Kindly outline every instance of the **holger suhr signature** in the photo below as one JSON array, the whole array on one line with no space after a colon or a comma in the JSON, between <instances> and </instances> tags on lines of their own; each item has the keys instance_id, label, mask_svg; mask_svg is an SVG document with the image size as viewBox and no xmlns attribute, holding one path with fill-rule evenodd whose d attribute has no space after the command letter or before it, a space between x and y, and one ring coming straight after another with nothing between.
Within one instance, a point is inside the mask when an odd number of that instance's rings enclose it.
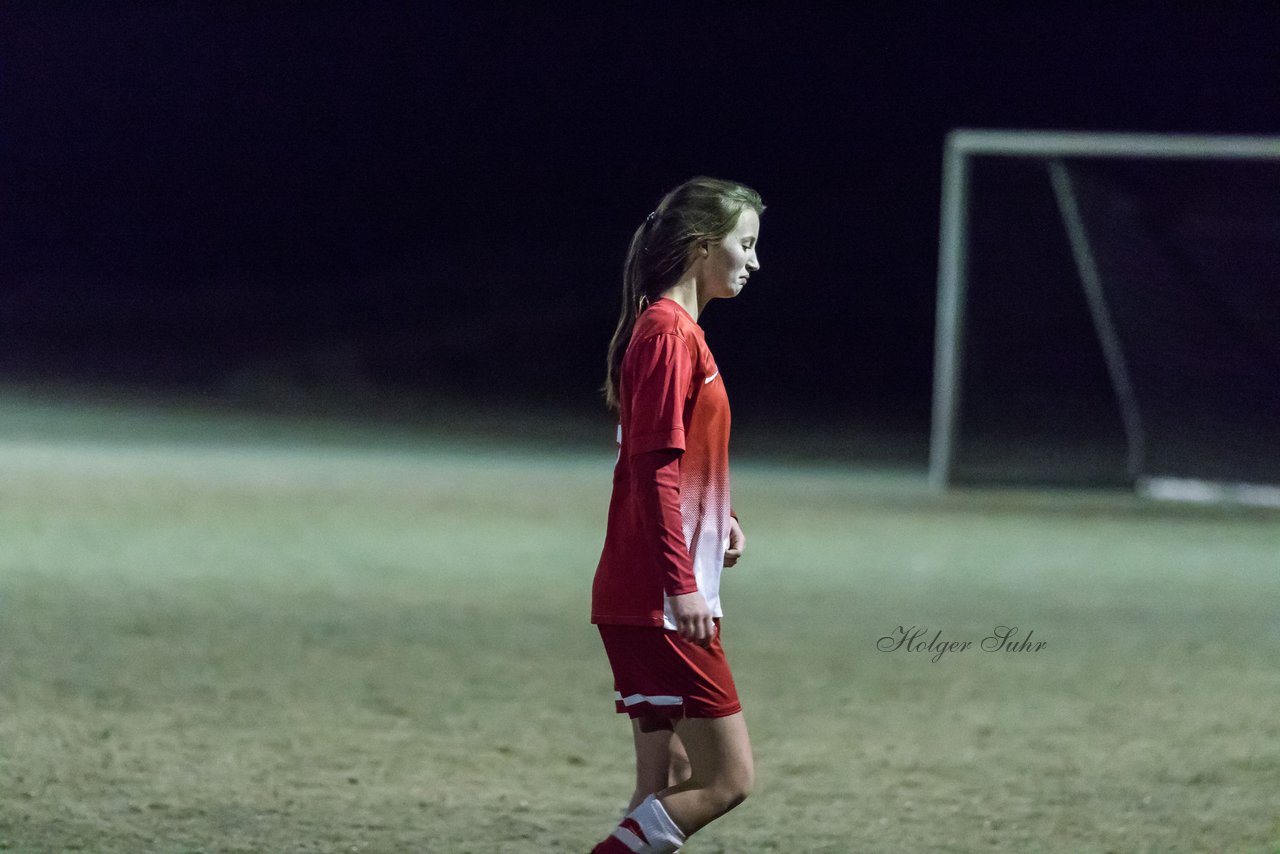
<instances>
[{"instance_id":1,"label":"holger suhr signature","mask_svg":"<svg viewBox=\"0 0 1280 854\"><path fill-rule=\"evenodd\" d=\"M943 640L941 630L936 630L930 638L929 629L925 627L899 625L892 633L878 639L876 646L882 653L903 650L907 652L931 654L931 661L936 663L947 653L960 653L970 650L975 644L970 640ZM978 648L985 652L999 652L1014 653L1039 652L1047 646L1047 641L1032 641L1034 630L1028 630L1023 638L1015 640L1020 631L1019 626L995 626L993 632L978 642Z\"/></svg>"}]
</instances>

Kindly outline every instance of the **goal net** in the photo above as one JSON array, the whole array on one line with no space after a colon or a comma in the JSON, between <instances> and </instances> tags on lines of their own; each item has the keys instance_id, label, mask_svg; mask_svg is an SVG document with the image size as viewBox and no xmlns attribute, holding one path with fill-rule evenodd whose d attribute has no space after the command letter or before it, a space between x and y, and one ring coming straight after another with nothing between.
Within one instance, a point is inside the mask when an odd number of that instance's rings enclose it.
<instances>
[{"instance_id":1,"label":"goal net","mask_svg":"<svg viewBox=\"0 0 1280 854\"><path fill-rule=\"evenodd\" d=\"M1158 498L1280 504L1280 138L1033 132L953 131L945 153L930 479L937 489L958 482L1016 482L1065 485L1126 484Z\"/></svg>"}]
</instances>

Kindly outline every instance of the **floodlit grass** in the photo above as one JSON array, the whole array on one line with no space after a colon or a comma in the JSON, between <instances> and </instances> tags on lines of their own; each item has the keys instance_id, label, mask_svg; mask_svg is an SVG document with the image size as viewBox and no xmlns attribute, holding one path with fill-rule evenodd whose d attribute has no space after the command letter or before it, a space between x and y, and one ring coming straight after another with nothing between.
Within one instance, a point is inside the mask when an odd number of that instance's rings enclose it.
<instances>
[{"instance_id":1,"label":"floodlit grass","mask_svg":"<svg viewBox=\"0 0 1280 854\"><path fill-rule=\"evenodd\" d=\"M30 852L584 852L610 829L630 791L629 728L613 714L608 666L587 616L590 581L603 534L612 453L538 453L534 447L327 436L271 428L268 441L218 421L150 430L144 417L103 441L91 415L61 431L9 414L0 443L0 850ZM1280 514L1156 507L1119 495L1004 492L929 497L918 476L750 463L735 467L735 499L749 538L747 558L727 573L724 636L755 743L759 782L751 800L691 840L687 852L1274 851L1280 847L1280 718ZM943 655L876 648L901 625L975 646ZM1038 652L982 652L977 643L1005 624L1048 644Z\"/></svg>"}]
</instances>

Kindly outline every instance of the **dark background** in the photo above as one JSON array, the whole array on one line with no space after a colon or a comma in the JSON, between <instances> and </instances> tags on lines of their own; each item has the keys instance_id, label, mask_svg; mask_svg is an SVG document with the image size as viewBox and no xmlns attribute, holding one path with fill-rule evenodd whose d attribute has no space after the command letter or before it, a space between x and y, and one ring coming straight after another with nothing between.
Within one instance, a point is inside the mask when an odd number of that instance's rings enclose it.
<instances>
[{"instance_id":1,"label":"dark background","mask_svg":"<svg viewBox=\"0 0 1280 854\"><path fill-rule=\"evenodd\" d=\"M0 379L42 387L114 385L208 396L252 407L408 405L402 415L461 400L593 411L620 296L619 267L631 232L666 190L695 173L731 178L757 187L768 206L759 242L762 269L738 301L712 304L702 319L740 416L886 425L920 437L928 426L941 155L944 134L954 126L1274 134L1280 127L1280 5L888 3L871 4L247 3L13 4L0 15L1 178ZM1096 347L1085 328L1062 331L1091 354ZM1106 381L1095 362L1081 372Z\"/></svg>"}]
</instances>

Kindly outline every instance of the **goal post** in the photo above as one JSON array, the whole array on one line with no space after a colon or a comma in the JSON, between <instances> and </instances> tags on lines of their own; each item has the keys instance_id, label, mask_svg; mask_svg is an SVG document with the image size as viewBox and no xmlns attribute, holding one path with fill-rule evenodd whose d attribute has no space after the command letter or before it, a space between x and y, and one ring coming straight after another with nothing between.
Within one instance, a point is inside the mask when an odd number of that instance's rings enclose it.
<instances>
[{"instance_id":1,"label":"goal post","mask_svg":"<svg viewBox=\"0 0 1280 854\"><path fill-rule=\"evenodd\" d=\"M1154 256L1167 241L1140 234L1150 218L1132 212L1132 201L1111 202L1108 187L1075 174L1093 163L1255 163L1280 165L1280 137L1029 131L955 130L946 139L943 161L929 479L933 489L942 490L954 482L962 417L975 187L975 167L993 162L1030 164L1040 169L1044 197L1055 210L1053 223L1041 212L1042 224L1053 224L1064 247L1058 265L1071 265L1070 277L1083 296L1100 360L1104 364L1125 447L1123 480L1155 497L1280 503L1280 468L1262 472L1259 483L1240 478L1238 465L1218 483L1216 477L1187 477L1167 463L1175 454L1157 442L1165 457L1153 461L1148 444L1148 409L1162 409L1160 425L1171 422L1169 403L1152 390L1177 381L1152 369L1148 358L1142 371L1131 369L1135 348L1147 346L1132 302L1146 298L1157 302L1176 287L1161 288L1161 281L1131 282L1145 263L1167 277L1177 277L1177 263ZM1280 306L1280 286L1271 267L1269 280L1230 286L1269 306ZM1280 375L1275 375L1268 390L1265 377L1259 385L1263 418L1280 406ZM1272 237L1280 237L1280 209L1265 202L1253 214ZM1158 345L1168 350L1178 324L1169 322ZM1269 338L1262 346L1268 358L1280 353L1280 338ZM1129 306L1121 329L1111 307L1118 301ZM1195 283L1202 291L1217 287L1209 275ZM1273 423L1276 456L1280 460L1280 423ZM1230 336L1219 331L1197 330L1198 335ZM1190 443L1176 452L1195 455ZM1159 198L1147 206L1159 209Z\"/></svg>"}]
</instances>

